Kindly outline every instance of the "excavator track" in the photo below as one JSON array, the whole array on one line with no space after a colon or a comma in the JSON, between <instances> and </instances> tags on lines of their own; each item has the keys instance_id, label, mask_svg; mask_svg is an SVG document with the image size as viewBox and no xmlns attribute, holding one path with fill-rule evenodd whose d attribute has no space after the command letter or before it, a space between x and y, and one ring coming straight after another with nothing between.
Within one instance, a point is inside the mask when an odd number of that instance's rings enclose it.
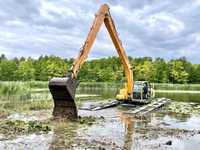
<instances>
[{"instance_id":1,"label":"excavator track","mask_svg":"<svg viewBox=\"0 0 200 150\"><path fill-rule=\"evenodd\" d=\"M78 118L76 106L74 99L75 100L76 81L79 72L82 65L83 65L87 58L91 48L102 25L104 23L107 30L116 49L122 63L125 69L125 73L127 80L127 85L122 90L122 94L119 94L119 96L118 100L127 100L130 96L132 92L133 86L133 77L132 73L131 66L128 60L128 56L126 54L118 35L114 22L112 18L109 10L109 6L107 4L103 4L98 11L95 16L95 18L89 32L85 42L78 56L74 61L72 66L70 70L71 76L69 76L62 78L54 78L49 81L49 88L53 98L54 102L54 108L53 113L54 117L74 118ZM112 105L114 104L109 104ZM109 106L104 106L107 107Z\"/></svg>"},{"instance_id":2,"label":"excavator track","mask_svg":"<svg viewBox=\"0 0 200 150\"><path fill-rule=\"evenodd\" d=\"M78 109L86 110L95 111L109 108L118 106L119 105L125 106L132 107L135 109L124 113L127 114L132 114L136 116L143 116L161 107L170 103L172 101L169 99L164 98L160 98L156 100L151 103L142 105L140 103L140 105L132 103L126 103L121 101L115 100L113 100L107 103L101 104L95 106L85 107L87 108L82 107L84 108L80 108Z\"/></svg>"},{"instance_id":3,"label":"excavator track","mask_svg":"<svg viewBox=\"0 0 200 150\"><path fill-rule=\"evenodd\" d=\"M94 105L88 106L90 107L86 106L88 107L82 107L78 109L83 110L95 111L109 108L119 106L117 105L121 104L121 102L117 100L113 100L111 101L106 103Z\"/></svg>"},{"instance_id":4,"label":"excavator track","mask_svg":"<svg viewBox=\"0 0 200 150\"><path fill-rule=\"evenodd\" d=\"M124 113L127 114L131 114L138 117L139 116L144 116L149 113L162 107L170 103L171 101L170 99L164 98L160 98L158 99L153 102L143 106L135 109L135 110Z\"/></svg>"},{"instance_id":5,"label":"excavator track","mask_svg":"<svg viewBox=\"0 0 200 150\"><path fill-rule=\"evenodd\" d=\"M126 56L125 50L122 45L122 43L119 37L113 20L110 13L108 4L103 4L98 11L95 16L95 18L89 32L85 42L80 52L79 56L75 59L71 68L69 72L68 71L69 75L63 78L54 78L49 81L49 88L53 98L54 102L54 108L53 113L54 117L73 118L78 118L77 108L75 102L75 95L77 84L77 80L78 74L82 65L83 65L87 58L91 48L94 42L102 24L104 23L107 30L114 45L116 49L120 59L124 67L124 70L127 82L124 88L120 89L119 93L116 97L117 100L92 108L91 110L98 110L116 106L123 103L127 104L130 100L130 102L134 102L134 107L141 106L133 113L137 114L139 113L144 114L149 112L163 105L169 101L167 101L162 99L157 101L152 104L148 104L149 102L148 100L138 101L132 99L132 95L134 88L133 75L132 68L127 55ZM143 107L143 104L148 105Z\"/></svg>"}]
</instances>

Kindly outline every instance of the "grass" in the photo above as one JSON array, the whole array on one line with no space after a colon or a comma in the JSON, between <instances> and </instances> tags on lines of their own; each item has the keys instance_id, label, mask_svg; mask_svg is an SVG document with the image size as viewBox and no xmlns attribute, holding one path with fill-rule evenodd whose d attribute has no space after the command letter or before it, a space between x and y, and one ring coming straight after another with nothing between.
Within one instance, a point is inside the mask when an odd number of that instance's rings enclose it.
<instances>
[{"instance_id":1,"label":"grass","mask_svg":"<svg viewBox=\"0 0 200 150\"><path fill-rule=\"evenodd\" d=\"M109 82L80 82L79 87L82 88L118 88L124 85L122 84L124 83L119 83Z\"/></svg>"},{"instance_id":2,"label":"grass","mask_svg":"<svg viewBox=\"0 0 200 150\"><path fill-rule=\"evenodd\" d=\"M38 92L32 92L32 89L37 88L46 88L47 86L47 82L42 82L32 81L24 82L18 81L12 82L0 82L0 106L1 104L0 111L0 117L7 115L14 111L20 112L24 112L28 111L33 110L49 109L53 108L53 101L51 101L51 96L49 92L42 92L36 93Z\"/></svg>"},{"instance_id":3,"label":"grass","mask_svg":"<svg viewBox=\"0 0 200 150\"><path fill-rule=\"evenodd\" d=\"M185 90L196 91L200 91L200 84L175 84L161 83L155 83L153 84L155 89L156 90Z\"/></svg>"},{"instance_id":4,"label":"grass","mask_svg":"<svg viewBox=\"0 0 200 150\"><path fill-rule=\"evenodd\" d=\"M151 83L153 87L157 90L190 90L199 91L200 89L200 84L179 84L163 83ZM123 83L117 83L101 82L81 82L79 86L81 89L88 88L106 88L104 89L109 88L109 89L112 88L119 88L123 86Z\"/></svg>"},{"instance_id":5,"label":"grass","mask_svg":"<svg viewBox=\"0 0 200 150\"><path fill-rule=\"evenodd\" d=\"M28 92L30 92L30 90L35 91L37 92L42 90L44 91L48 91L48 81L24 81L26 82L20 81L1 81L0 84L0 94L3 95L11 95L20 94ZM196 91L200 90L200 84L177 84L159 83L154 83L152 84L156 90L196 90ZM119 83L103 82L80 82L78 88L82 90L87 89L100 89L98 88L104 89L108 89L106 88L113 89L117 89L123 86L123 83Z\"/></svg>"},{"instance_id":6,"label":"grass","mask_svg":"<svg viewBox=\"0 0 200 150\"><path fill-rule=\"evenodd\" d=\"M52 109L53 107L53 101L49 100L41 100L39 101L32 101L30 106L29 104L28 107L29 105L28 109L31 110L37 110Z\"/></svg>"},{"instance_id":7,"label":"grass","mask_svg":"<svg viewBox=\"0 0 200 150\"><path fill-rule=\"evenodd\" d=\"M30 81L26 82L28 83L31 89L40 88L40 89L43 88L48 88L48 81Z\"/></svg>"},{"instance_id":8,"label":"grass","mask_svg":"<svg viewBox=\"0 0 200 150\"><path fill-rule=\"evenodd\" d=\"M29 93L30 89L29 85L25 82L0 82L0 92L1 96L5 96L18 95L24 95Z\"/></svg>"},{"instance_id":9,"label":"grass","mask_svg":"<svg viewBox=\"0 0 200 150\"><path fill-rule=\"evenodd\" d=\"M0 94L3 95L16 95L27 93L31 91L31 89L47 89L48 87L48 82L46 81L25 81L27 82L19 81L0 81Z\"/></svg>"},{"instance_id":10,"label":"grass","mask_svg":"<svg viewBox=\"0 0 200 150\"><path fill-rule=\"evenodd\" d=\"M28 81L24 82L20 81L0 81L0 117L4 116L4 115L14 111L16 112L36 110L48 109L52 109L53 107L53 102L50 94L48 88L48 82L46 81ZM77 94L81 94L85 93L90 94L95 94L99 95L100 93L100 97L89 97L81 98L77 97L76 100L77 105L80 106L82 101L92 99L103 99L115 97L116 93L117 95L118 90L122 85L122 83L97 82L90 82L92 83L85 82L81 82L77 90ZM157 90L181 90L200 91L200 84L169 84L155 83L153 87ZM196 93L196 95L192 94L192 96L185 95L181 93L178 98L183 101L186 101L186 99L192 99L196 101L199 101L198 97L199 97ZM169 96L169 99L171 95L172 98L174 97L171 93Z\"/></svg>"},{"instance_id":11,"label":"grass","mask_svg":"<svg viewBox=\"0 0 200 150\"><path fill-rule=\"evenodd\" d=\"M26 112L32 110L37 110L52 109L53 107L53 101L49 100L36 100L34 101L26 101L24 102L20 101L16 101L10 102L10 101L2 103L1 102L0 113L3 112Z\"/></svg>"}]
</instances>

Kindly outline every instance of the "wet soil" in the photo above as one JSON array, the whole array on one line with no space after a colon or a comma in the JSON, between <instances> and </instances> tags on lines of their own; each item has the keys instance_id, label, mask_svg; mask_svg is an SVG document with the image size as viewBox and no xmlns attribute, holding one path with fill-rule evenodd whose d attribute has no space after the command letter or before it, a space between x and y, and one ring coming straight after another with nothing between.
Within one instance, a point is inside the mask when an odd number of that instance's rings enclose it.
<instances>
[{"instance_id":1,"label":"wet soil","mask_svg":"<svg viewBox=\"0 0 200 150\"><path fill-rule=\"evenodd\" d=\"M19 134L14 137L10 138L4 133L0 132L0 149L42 149L49 149L53 150L60 149L122 149L129 150L134 149L138 150L149 149L170 149L168 150L179 149L183 150L200 148L200 114L189 113L187 114L174 112L163 109L157 111L150 114L144 118L138 119L129 114L124 114L131 108L123 107L117 107L96 111L78 110L80 118L76 121L56 120L52 119L52 110L33 111L27 114L23 113L16 113L8 116L3 120L12 121L21 120L27 122L33 121L34 120L43 123L47 122L51 130L45 133L39 132L32 132L25 134ZM91 102L84 102L83 105L97 104L90 101Z\"/></svg>"}]
</instances>

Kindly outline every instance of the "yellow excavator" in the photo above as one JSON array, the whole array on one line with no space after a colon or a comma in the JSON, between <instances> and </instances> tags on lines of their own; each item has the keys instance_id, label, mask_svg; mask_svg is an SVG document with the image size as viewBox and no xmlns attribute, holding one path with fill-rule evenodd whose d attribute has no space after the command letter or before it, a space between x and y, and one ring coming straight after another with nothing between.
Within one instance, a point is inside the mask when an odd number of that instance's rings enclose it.
<instances>
[{"instance_id":1,"label":"yellow excavator","mask_svg":"<svg viewBox=\"0 0 200 150\"><path fill-rule=\"evenodd\" d=\"M49 82L49 88L54 100L54 108L53 115L56 116L62 116L70 118L76 118L77 116L77 111L75 101L74 102L76 89L78 84L77 77L80 69L86 60L99 30L100 30L101 25L104 23L107 29L121 61L123 65L125 70L125 74L127 81L124 88L120 89L119 93L116 97L117 100L122 101L131 101L133 98L133 91L134 85L133 80L133 76L130 63L118 35L112 18L109 10L109 6L107 4L103 4L98 11L95 16L95 18L89 32L86 40L79 55L75 60L70 70L67 74L66 77L60 78L61 77L56 77L52 78Z\"/></svg>"}]
</instances>

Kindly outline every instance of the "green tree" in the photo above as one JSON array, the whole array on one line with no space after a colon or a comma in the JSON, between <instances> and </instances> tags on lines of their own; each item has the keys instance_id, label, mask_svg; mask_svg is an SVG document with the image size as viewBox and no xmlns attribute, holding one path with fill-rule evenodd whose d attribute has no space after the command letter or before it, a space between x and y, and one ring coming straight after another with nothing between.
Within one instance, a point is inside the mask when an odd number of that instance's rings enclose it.
<instances>
[{"instance_id":1,"label":"green tree","mask_svg":"<svg viewBox=\"0 0 200 150\"><path fill-rule=\"evenodd\" d=\"M167 65L164 60L165 59L158 58L157 57L153 63L153 67L152 71L153 75L153 82L158 83L167 83L168 81L168 69Z\"/></svg>"},{"instance_id":2,"label":"green tree","mask_svg":"<svg viewBox=\"0 0 200 150\"><path fill-rule=\"evenodd\" d=\"M200 83L200 64L196 64L192 66L192 71L190 72L189 79L190 83Z\"/></svg>"},{"instance_id":3,"label":"green tree","mask_svg":"<svg viewBox=\"0 0 200 150\"><path fill-rule=\"evenodd\" d=\"M37 61L36 60L34 64L35 72L35 79L38 80L43 81L47 81L48 79L47 64L48 58L49 60L48 56L42 57L44 56L40 56L38 60Z\"/></svg>"},{"instance_id":4,"label":"green tree","mask_svg":"<svg viewBox=\"0 0 200 150\"><path fill-rule=\"evenodd\" d=\"M148 60L144 60L144 62L137 64L136 65L134 68L134 72L136 80L145 80L152 81L153 79L153 70L154 70L152 62Z\"/></svg>"},{"instance_id":5,"label":"green tree","mask_svg":"<svg viewBox=\"0 0 200 150\"><path fill-rule=\"evenodd\" d=\"M13 61L11 60L3 59L2 61L1 59L0 68L0 80L5 81L16 80L16 76L15 72L17 68L17 64Z\"/></svg>"},{"instance_id":6,"label":"green tree","mask_svg":"<svg viewBox=\"0 0 200 150\"><path fill-rule=\"evenodd\" d=\"M129 56L128 58L132 66L133 70L133 76L134 80L147 80L152 82L165 83L163 82L180 83L200 83L200 64L192 64L184 57L177 59L171 60L168 62L161 58L157 58L154 60L150 57L133 58ZM51 78L56 76L60 77L65 76L68 70L72 66L74 59L63 59L59 57L51 56L42 56L37 59L32 59L30 58L26 59L23 57L19 58L7 59L5 55L2 54L0 57L0 80L35 80L46 81ZM122 63L118 57L109 57L105 58L90 60L85 62L85 63L81 68L78 78L82 81L107 82L120 82L126 80L125 76L124 67Z\"/></svg>"},{"instance_id":7,"label":"green tree","mask_svg":"<svg viewBox=\"0 0 200 150\"><path fill-rule=\"evenodd\" d=\"M0 64L1 62L2 61L7 60L6 56L3 54L1 54L0 59Z\"/></svg>"},{"instance_id":8,"label":"green tree","mask_svg":"<svg viewBox=\"0 0 200 150\"><path fill-rule=\"evenodd\" d=\"M67 65L64 60L58 57L52 56L46 61L46 71L48 76L48 80L49 79L53 77L62 77L66 75L67 71Z\"/></svg>"},{"instance_id":9,"label":"green tree","mask_svg":"<svg viewBox=\"0 0 200 150\"><path fill-rule=\"evenodd\" d=\"M18 68L15 73L16 73L17 79L20 80L26 81L29 80L34 80L35 78L35 70L33 64L33 60L29 58L29 59L21 61L19 64Z\"/></svg>"},{"instance_id":10,"label":"green tree","mask_svg":"<svg viewBox=\"0 0 200 150\"><path fill-rule=\"evenodd\" d=\"M174 83L187 83L188 81L189 74L187 73L184 67L184 63L180 60L172 60L169 62L170 72L170 78L173 84Z\"/></svg>"}]
</instances>

